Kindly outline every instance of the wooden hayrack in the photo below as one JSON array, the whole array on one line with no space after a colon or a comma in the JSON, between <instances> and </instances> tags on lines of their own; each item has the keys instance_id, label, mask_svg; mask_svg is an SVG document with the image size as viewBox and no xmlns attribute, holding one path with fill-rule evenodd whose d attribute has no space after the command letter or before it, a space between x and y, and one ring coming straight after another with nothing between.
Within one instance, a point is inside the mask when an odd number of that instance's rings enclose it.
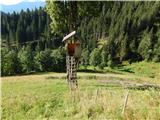
<instances>
[{"instance_id":1,"label":"wooden hayrack","mask_svg":"<svg viewBox=\"0 0 160 120\"><path fill-rule=\"evenodd\" d=\"M71 90L74 90L78 88L77 75L77 67L81 51L81 43L79 38L77 37L76 32L77 31L74 31L72 32L68 35L63 38L62 42L65 42L66 50L66 59L67 75L67 81L69 85Z\"/></svg>"}]
</instances>

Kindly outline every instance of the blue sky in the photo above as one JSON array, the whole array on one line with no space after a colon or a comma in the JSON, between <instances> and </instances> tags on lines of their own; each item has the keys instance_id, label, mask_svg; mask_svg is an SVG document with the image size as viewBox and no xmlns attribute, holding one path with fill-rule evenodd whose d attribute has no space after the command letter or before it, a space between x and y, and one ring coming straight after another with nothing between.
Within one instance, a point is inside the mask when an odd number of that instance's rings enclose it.
<instances>
[{"instance_id":1,"label":"blue sky","mask_svg":"<svg viewBox=\"0 0 160 120\"><path fill-rule=\"evenodd\" d=\"M44 2L46 0L0 0L0 4L7 5L13 5L23 2L37 2L41 1Z\"/></svg>"}]
</instances>

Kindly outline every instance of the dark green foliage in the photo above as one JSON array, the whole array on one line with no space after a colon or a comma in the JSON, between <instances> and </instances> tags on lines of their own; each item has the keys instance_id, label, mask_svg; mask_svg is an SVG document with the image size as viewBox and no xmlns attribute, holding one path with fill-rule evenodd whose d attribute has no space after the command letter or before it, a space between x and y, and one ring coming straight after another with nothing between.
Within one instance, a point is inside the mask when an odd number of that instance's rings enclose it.
<instances>
[{"instance_id":1,"label":"dark green foliage","mask_svg":"<svg viewBox=\"0 0 160 120\"><path fill-rule=\"evenodd\" d=\"M107 66L108 57L109 51L108 41L107 38L101 38L103 39L99 39L98 42L98 47L101 53L101 62L100 67L103 68L106 66Z\"/></svg>"},{"instance_id":2,"label":"dark green foliage","mask_svg":"<svg viewBox=\"0 0 160 120\"><path fill-rule=\"evenodd\" d=\"M66 59L65 58L66 55L65 54L64 48L61 47L52 51L51 55L53 62L53 66L52 64L53 68L51 68L55 71L64 71L65 69L66 64L65 66L66 63L65 62Z\"/></svg>"},{"instance_id":3,"label":"dark green foliage","mask_svg":"<svg viewBox=\"0 0 160 120\"><path fill-rule=\"evenodd\" d=\"M64 48L60 48L62 47L59 48L54 50L51 50L47 49L43 51L37 52L35 58L34 56L36 70L39 71L64 71L65 69L65 55Z\"/></svg>"},{"instance_id":4,"label":"dark green foliage","mask_svg":"<svg viewBox=\"0 0 160 120\"><path fill-rule=\"evenodd\" d=\"M106 66L107 66L107 62L108 60L106 51L103 50L101 53L101 62L100 67L103 68Z\"/></svg>"},{"instance_id":5,"label":"dark green foliage","mask_svg":"<svg viewBox=\"0 0 160 120\"><path fill-rule=\"evenodd\" d=\"M82 65L86 67L89 65L89 53L88 48L87 50L86 48L82 50L81 59L80 58L81 64Z\"/></svg>"},{"instance_id":6,"label":"dark green foliage","mask_svg":"<svg viewBox=\"0 0 160 120\"><path fill-rule=\"evenodd\" d=\"M121 45L120 50L120 55L119 58L120 56L120 61L125 60L128 54L128 49L129 51L128 46L128 42L127 35L123 36L121 37L123 38L120 37L121 44L120 47Z\"/></svg>"},{"instance_id":7,"label":"dark green foliage","mask_svg":"<svg viewBox=\"0 0 160 120\"><path fill-rule=\"evenodd\" d=\"M108 62L107 63L108 67L112 68L113 66L113 60L110 54L108 56Z\"/></svg>"},{"instance_id":8,"label":"dark green foliage","mask_svg":"<svg viewBox=\"0 0 160 120\"><path fill-rule=\"evenodd\" d=\"M22 69L19 58L18 59L17 52L13 50L9 51L8 50L3 48L1 52L1 72L2 76L5 75L13 75L19 73L17 74L21 73Z\"/></svg>"},{"instance_id":9,"label":"dark green foliage","mask_svg":"<svg viewBox=\"0 0 160 120\"><path fill-rule=\"evenodd\" d=\"M38 70L43 71L51 71L52 67L52 64L53 60L51 56L51 50L47 49L45 51L41 51L37 53L35 57L35 61L38 67Z\"/></svg>"},{"instance_id":10,"label":"dark green foliage","mask_svg":"<svg viewBox=\"0 0 160 120\"><path fill-rule=\"evenodd\" d=\"M94 67L100 65L101 63L101 54L99 49L97 48L96 48L91 52L89 61L90 65L93 65Z\"/></svg>"},{"instance_id":11,"label":"dark green foliage","mask_svg":"<svg viewBox=\"0 0 160 120\"><path fill-rule=\"evenodd\" d=\"M34 57L32 50L30 46L28 45L27 47L23 47L19 52L18 54L18 58L19 58L23 68L23 72L29 73L30 72L34 70L34 62L33 55Z\"/></svg>"},{"instance_id":12,"label":"dark green foliage","mask_svg":"<svg viewBox=\"0 0 160 120\"><path fill-rule=\"evenodd\" d=\"M98 40L102 38L107 37L108 44L110 47L109 53L112 55L113 59L119 59L119 61L127 60L130 59L139 60L139 56L140 56L144 59L153 59L153 56L155 56L157 60L157 55L153 55L153 46L158 47L159 45L155 46L158 42L158 37L156 37L156 31L158 31L158 27L160 27L156 25L159 24L160 19L160 15L159 10L160 10L160 6L159 2L116 2L103 2L102 6L102 11L98 13L96 17L94 16L90 18L90 20L83 18L80 25L78 30L81 34L81 36L85 45L86 46L84 47L89 46L89 50L93 50L97 46ZM152 28L152 33L150 33L152 38L151 43L152 55L150 55L150 58L146 58L146 52L140 53L141 52L137 49L141 47L142 42L145 39L143 33L148 29L149 33L150 32ZM157 50L157 48L154 53L155 54L159 54ZM106 8L106 3L111 7ZM88 15L90 13L92 11L88 11ZM135 59L135 55L137 56ZM97 4L99 3L98 1Z\"/></svg>"},{"instance_id":13,"label":"dark green foliage","mask_svg":"<svg viewBox=\"0 0 160 120\"><path fill-rule=\"evenodd\" d=\"M148 60L151 59L152 49L152 42L153 38L152 35L152 31L148 32L149 31L144 31L144 33L142 35L141 41L138 48L138 51L143 58L144 59Z\"/></svg>"},{"instance_id":14,"label":"dark green foliage","mask_svg":"<svg viewBox=\"0 0 160 120\"><path fill-rule=\"evenodd\" d=\"M44 10L45 9L40 7L39 9L35 9L34 11L30 11L29 8L27 11L23 11L23 10L19 13L17 13L13 12L12 14L8 13L5 13L1 12L1 17L2 25L1 23L2 31L2 41L6 42L7 40L9 48L10 47L14 44L28 42L26 41L40 40L44 38L45 38L45 40L51 39L52 36L51 31L49 26L50 24L50 18Z\"/></svg>"},{"instance_id":15,"label":"dark green foliage","mask_svg":"<svg viewBox=\"0 0 160 120\"><path fill-rule=\"evenodd\" d=\"M65 71L65 52L63 48L59 48L62 44L62 38L72 30L76 30L79 34L82 39L82 46L81 65L85 66L89 65L98 66L102 68L106 66L112 67L118 63L128 60L130 63L143 60L151 61L160 62L160 3L152 1L151 2L137 1L130 2L108 1L96 1L92 2L80 1L47 1L45 9L43 8L36 9L32 11L28 9L26 13L23 9L20 13L16 13L8 14L1 12L1 24L2 42L2 46L4 45L7 50L3 49L2 52L2 75L9 75L19 73L23 70L23 72L40 71ZM28 47L23 47L27 44L17 44L29 41L33 41L35 40L40 40L39 42L33 43L33 42ZM15 69L16 64L12 64L20 62L20 69ZM17 49L17 52L13 54L12 48ZM18 57L16 56L18 51Z\"/></svg>"},{"instance_id":16,"label":"dark green foliage","mask_svg":"<svg viewBox=\"0 0 160 120\"><path fill-rule=\"evenodd\" d=\"M157 27L157 31L156 36L157 40L156 43L158 44L154 44L154 46L153 49L154 47L153 52L153 56L154 54L153 61L156 62L160 62L160 23L156 25Z\"/></svg>"}]
</instances>

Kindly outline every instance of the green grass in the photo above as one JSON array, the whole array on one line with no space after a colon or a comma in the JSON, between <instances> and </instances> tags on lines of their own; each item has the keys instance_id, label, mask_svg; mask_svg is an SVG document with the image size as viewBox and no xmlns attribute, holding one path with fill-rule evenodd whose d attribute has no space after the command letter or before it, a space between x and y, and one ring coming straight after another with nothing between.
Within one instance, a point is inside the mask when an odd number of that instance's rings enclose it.
<instances>
[{"instance_id":1,"label":"green grass","mask_svg":"<svg viewBox=\"0 0 160 120\"><path fill-rule=\"evenodd\" d=\"M160 63L158 63L150 62L148 63L144 61L143 62L135 63L132 64L124 67L125 69L129 69L134 73L137 75L142 76L150 77L151 78L160 77Z\"/></svg>"},{"instance_id":2,"label":"green grass","mask_svg":"<svg viewBox=\"0 0 160 120\"><path fill-rule=\"evenodd\" d=\"M122 87L107 83L100 83L101 80L105 81L126 80L137 83L153 83L160 84L160 78L158 70L159 68L159 63L152 63L140 62L118 68L111 69L105 68L101 74L101 72L97 73L86 73L82 72L78 73L78 77L79 89L74 92L70 92L65 78L65 73L50 73L35 75L30 75L7 77L2 77L2 119L7 120L30 120L34 119L39 120L47 119L52 120L84 120L91 119L95 120L110 119L119 119L117 120L129 119L127 120L133 119L142 120L140 119L156 120L160 119L160 92L153 89L141 91L142 90L129 90L129 96L127 105L126 110L124 114L122 114L122 110L127 90ZM147 72L148 70L154 74L154 78L149 76ZM134 72L127 72L122 69L129 69ZM115 72L107 72L107 70Z\"/></svg>"}]
</instances>

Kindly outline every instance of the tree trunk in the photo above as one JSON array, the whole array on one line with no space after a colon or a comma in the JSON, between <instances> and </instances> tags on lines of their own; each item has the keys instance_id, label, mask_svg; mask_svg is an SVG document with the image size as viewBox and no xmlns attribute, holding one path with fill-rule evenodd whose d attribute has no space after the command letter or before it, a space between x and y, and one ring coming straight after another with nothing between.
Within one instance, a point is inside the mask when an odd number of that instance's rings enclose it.
<instances>
[{"instance_id":1,"label":"tree trunk","mask_svg":"<svg viewBox=\"0 0 160 120\"><path fill-rule=\"evenodd\" d=\"M77 29L77 24L76 26L77 18L77 1L70 1L70 6L69 19L69 28L70 26L69 31L71 32Z\"/></svg>"}]
</instances>

